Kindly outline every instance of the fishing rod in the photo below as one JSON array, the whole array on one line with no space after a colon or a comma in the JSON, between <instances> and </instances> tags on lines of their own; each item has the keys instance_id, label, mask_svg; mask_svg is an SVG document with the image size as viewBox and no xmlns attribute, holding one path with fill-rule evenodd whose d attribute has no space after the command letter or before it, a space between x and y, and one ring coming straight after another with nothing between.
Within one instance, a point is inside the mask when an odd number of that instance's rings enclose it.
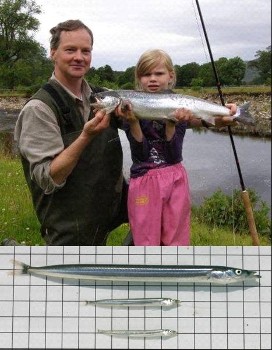
<instances>
[{"instance_id":1,"label":"fishing rod","mask_svg":"<svg viewBox=\"0 0 272 350\"><path fill-rule=\"evenodd\" d=\"M242 197L247 217L249 228L250 233L252 240L253 245L257 246L260 245L259 241L259 237L256 228L252 207L248 193L245 186L237 153L233 137L232 131L230 126L227 126L230 139L235 159L236 165L238 171L242 192ZM196 0L196 3L199 15L207 46L215 78L218 91L222 105L225 106L223 95L219 78L215 65L212 52L207 33L202 14L198 0Z\"/></svg>"}]
</instances>

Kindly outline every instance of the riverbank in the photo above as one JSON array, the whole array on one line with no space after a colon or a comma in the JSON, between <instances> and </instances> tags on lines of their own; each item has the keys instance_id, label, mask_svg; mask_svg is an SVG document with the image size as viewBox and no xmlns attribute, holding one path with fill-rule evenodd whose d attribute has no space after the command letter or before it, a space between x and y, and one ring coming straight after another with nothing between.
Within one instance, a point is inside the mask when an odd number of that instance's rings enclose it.
<instances>
[{"instance_id":1,"label":"riverbank","mask_svg":"<svg viewBox=\"0 0 272 350\"><path fill-rule=\"evenodd\" d=\"M250 112L253 116L255 120L255 125L251 126L240 124L237 126L230 128L233 134L247 135L259 137L271 138L271 93L262 93L260 94L229 94L224 95L225 102L228 103L234 102L240 105L246 102L250 102ZM3 118L16 118L20 110L26 102L28 98L20 97L12 97L0 97L0 132L1 130L1 118L4 123ZM217 102L218 104L218 98L213 95L209 94L202 94L201 98ZM228 132L228 128L222 128L215 131L222 132Z\"/></svg>"},{"instance_id":2,"label":"riverbank","mask_svg":"<svg viewBox=\"0 0 272 350\"><path fill-rule=\"evenodd\" d=\"M255 125L251 126L240 124L236 126L231 128L233 134L246 135L254 136L259 137L271 138L271 94L251 94L253 95L245 94L239 94L235 95L225 95L225 103L237 103L238 106L250 101L250 112L255 120ZM224 132L228 132L228 128L223 128L218 131ZM212 100L212 97L207 96L207 99Z\"/></svg>"},{"instance_id":3,"label":"riverbank","mask_svg":"<svg viewBox=\"0 0 272 350\"><path fill-rule=\"evenodd\" d=\"M2 160L0 156L0 186L1 190L0 203L0 244L7 239L16 241L21 245L35 246L34 245L42 246L45 244L40 234L40 226L33 208L30 193L26 185L22 167L19 158ZM197 217L199 216L192 211L191 228L191 246L252 246L252 240L249 232L241 232L232 228L213 225L213 226L206 224ZM107 241L107 246L122 246L129 229L128 225L122 225L111 233ZM260 246L267 246L271 243L268 235L259 234L260 242Z\"/></svg>"}]
</instances>

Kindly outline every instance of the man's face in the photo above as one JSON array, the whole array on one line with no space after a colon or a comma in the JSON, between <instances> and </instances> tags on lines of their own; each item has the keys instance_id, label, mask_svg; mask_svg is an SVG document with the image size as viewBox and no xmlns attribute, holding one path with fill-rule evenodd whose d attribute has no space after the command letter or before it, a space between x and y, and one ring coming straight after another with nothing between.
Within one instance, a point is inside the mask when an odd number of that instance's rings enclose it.
<instances>
[{"instance_id":1,"label":"man's face","mask_svg":"<svg viewBox=\"0 0 272 350\"><path fill-rule=\"evenodd\" d=\"M64 79L66 80L75 79L79 79L83 78L88 71L90 67L92 55L91 56L92 48L92 41L90 36L88 32L84 29L80 29L75 31L62 31L60 37L60 42L58 48L51 50L51 58L53 59L55 66L55 73L56 77L60 80Z\"/></svg>"}]
</instances>

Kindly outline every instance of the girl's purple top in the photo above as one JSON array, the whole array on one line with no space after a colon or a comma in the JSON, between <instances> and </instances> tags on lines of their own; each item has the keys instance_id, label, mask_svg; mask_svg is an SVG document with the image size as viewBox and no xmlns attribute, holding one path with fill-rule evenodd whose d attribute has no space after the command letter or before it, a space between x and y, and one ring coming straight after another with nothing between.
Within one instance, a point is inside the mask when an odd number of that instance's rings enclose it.
<instances>
[{"instance_id":1,"label":"girl's purple top","mask_svg":"<svg viewBox=\"0 0 272 350\"><path fill-rule=\"evenodd\" d=\"M143 134L143 142L137 142L131 134L128 122L124 124L124 129L130 144L131 154L133 163L130 169L130 176L134 178L142 176L150 170L150 169L166 167L170 165L176 164L182 161L182 149L183 141L187 126L187 122L176 123L174 137L168 142L165 137L165 125L164 121L144 120L140 120L140 123Z\"/></svg>"}]
</instances>

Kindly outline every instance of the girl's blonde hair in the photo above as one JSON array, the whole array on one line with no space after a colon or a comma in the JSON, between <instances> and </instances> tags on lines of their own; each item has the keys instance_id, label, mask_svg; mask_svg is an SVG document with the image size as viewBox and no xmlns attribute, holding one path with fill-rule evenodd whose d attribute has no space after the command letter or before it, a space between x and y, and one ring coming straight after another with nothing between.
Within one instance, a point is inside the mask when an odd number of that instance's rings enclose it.
<instances>
[{"instance_id":1,"label":"girl's blonde hair","mask_svg":"<svg viewBox=\"0 0 272 350\"><path fill-rule=\"evenodd\" d=\"M154 49L152 50L148 50L143 53L140 57L136 65L135 70L135 86L136 90L142 90L142 87L140 82L140 78L151 71L153 68L159 64L163 64L169 72L173 73L173 78L171 82L169 84L169 88L173 88L175 86L176 82L176 74L173 63L171 58L165 51L158 49Z\"/></svg>"}]
</instances>

